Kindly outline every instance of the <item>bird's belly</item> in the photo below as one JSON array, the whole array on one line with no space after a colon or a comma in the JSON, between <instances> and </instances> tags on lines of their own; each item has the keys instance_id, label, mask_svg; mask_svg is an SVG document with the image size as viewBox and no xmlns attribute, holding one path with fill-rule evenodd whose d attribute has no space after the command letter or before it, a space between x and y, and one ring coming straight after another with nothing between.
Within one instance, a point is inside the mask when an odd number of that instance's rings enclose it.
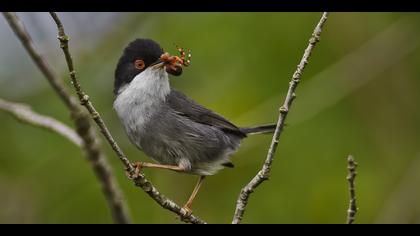
<instances>
[{"instance_id":1,"label":"bird's belly","mask_svg":"<svg viewBox=\"0 0 420 236\"><path fill-rule=\"evenodd\" d=\"M182 167L188 172L192 174L203 175L212 175L223 168L223 164L228 162L231 155L236 151L239 146L239 141L231 145L226 145L223 140L207 140L203 139L199 144L199 140L192 141L190 135L183 132L172 132L171 127L176 125L175 123L162 125L163 120L156 116L152 121L144 123L144 127L132 128L128 128L130 133L131 141L149 157L160 164L169 165L174 165ZM156 126L158 122L163 126Z\"/></svg>"},{"instance_id":2,"label":"bird's belly","mask_svg":"<svg viewBox=\"0 0 420 236\"><path fill-rule=\"evenodd\" d=\"M212 175L224 167L223 164L228 162L231 155L236 151L239 146L240 140L229 140L221 131L209 129L207 132L196 134L192 137L192 130L187 130L192 127L185 127L177 132L174 130L180 126L175 121L168 123L162 124L163 120L160 127L153 129L154 125L148 125L146 129L150 128L154 130L147 130L143 133L139 132L140 141L140 145L146 154L159 163L169 165L176 165L182 167L189 173L200 175ZM159 122L159 119L154 119L153 122Z\"/></svg>"}]
</instances>

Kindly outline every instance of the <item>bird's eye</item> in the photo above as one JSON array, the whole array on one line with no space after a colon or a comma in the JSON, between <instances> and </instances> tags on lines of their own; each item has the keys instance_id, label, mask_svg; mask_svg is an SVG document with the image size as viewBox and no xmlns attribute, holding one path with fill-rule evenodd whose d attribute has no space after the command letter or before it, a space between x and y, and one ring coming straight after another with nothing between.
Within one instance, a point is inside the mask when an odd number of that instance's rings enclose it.
<instances>
[{"instance_id":1,"label":"bird's eye","mask_svg":"<svg viewBox=\"0 0 420 236\"><path fill-rule=\"evenodd\" d=\"M144 69L145 65L144 61L140 59L137 59L134 63L135 68L140 70Z\"/></svg>"}]
</instances>

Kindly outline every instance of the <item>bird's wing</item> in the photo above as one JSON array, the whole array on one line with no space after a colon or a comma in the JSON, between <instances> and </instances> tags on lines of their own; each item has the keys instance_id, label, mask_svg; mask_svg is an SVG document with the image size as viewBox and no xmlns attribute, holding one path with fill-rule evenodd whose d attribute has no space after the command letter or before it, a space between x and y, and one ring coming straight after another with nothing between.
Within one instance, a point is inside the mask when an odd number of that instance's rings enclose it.
<instances>
[{"instance_id":1,"label":"bird's wing","mask_svg":"<svg viewBox=\"0 0 420 236\"><path fill-rule=\"evenodd\" d=\"M194 101L182 93L176 90L172 89L170 93L167 98L167 101L170 107L178 114L186 117L193 121L203 124L216 127L227 133L231 133L237 135L241 137L246 137L246 134L243 132L235 125L223 117L208 109L198 104Z\"/></svg>"}]
</instances>

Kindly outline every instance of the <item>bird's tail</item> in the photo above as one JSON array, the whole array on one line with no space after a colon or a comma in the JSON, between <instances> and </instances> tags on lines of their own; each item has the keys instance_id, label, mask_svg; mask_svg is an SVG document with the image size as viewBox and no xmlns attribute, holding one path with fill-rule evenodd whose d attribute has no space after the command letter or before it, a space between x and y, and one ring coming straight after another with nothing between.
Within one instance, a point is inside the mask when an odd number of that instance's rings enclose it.
<instances>
[{"instance_id":1,"label":"bird's tail","mask_svg":"<svg viewBox=\"0 0 420 236\"><path fill-rule=\"evenodd\" d=\"M264 134L273 133L276 127L276 124L271 124L267 125L264 125L253 127L240 128L240 130L244 133L248 135L260 134Z\"/></svg>"}]
</instances>

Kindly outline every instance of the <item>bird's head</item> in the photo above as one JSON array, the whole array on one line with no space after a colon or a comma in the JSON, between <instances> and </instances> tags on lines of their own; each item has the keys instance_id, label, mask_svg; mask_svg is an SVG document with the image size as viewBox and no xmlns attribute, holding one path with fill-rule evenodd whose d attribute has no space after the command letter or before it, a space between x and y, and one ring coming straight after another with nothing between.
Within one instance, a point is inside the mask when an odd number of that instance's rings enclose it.
<instances>
[{"instance_id":1,"label":"bird's head","mask_svg":"<svg viewBox=\"0 0 420 236\"><path fill-rule=\"evenodd\" d=\"M190 54L188 59L185 58L185 53L182 48L177 48L181 55L181 57L175 56L171 56L168 52L165 53L161 46L156 42L150 39L137 39L128 44L119 60L115 73L114 93L117 94L121 87L128 84L138 75L147 70L161 70L173 75L178 76L182 74L182 66L188 66L190 62L189 59L191 55Z\"/></svg>"}]
</instances>

